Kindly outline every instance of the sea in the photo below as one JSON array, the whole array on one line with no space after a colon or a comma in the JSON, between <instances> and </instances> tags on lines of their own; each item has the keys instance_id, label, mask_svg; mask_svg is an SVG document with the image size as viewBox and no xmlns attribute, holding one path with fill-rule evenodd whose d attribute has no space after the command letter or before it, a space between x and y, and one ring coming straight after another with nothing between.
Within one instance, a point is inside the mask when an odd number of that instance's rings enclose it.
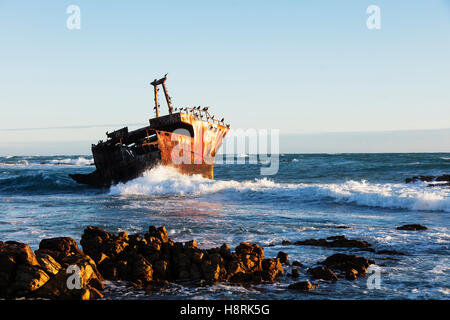
<instances>
[{"instance_id":1,"label":"sea","mask_svg":"<svg viewBox=\"0 0 450 320\"><path fill-rule=\"evenodd\" d=\"M286 275L274 284L243 286L221 283L213 286L197 287L180 283L172 284L160 291L147 294L123 281L106 281L105 299L356 299L450 299L450 187L429 187L423 182L405 184L405 178L420 175L439 175L450 172L450 153L404 154L284 154L278 155L278 173L271 175L261 175L261 168L268 165L247 155L234 156L234 161L223 161L215 166L215 180L209 180L199 176L188 176L166 167L157 167L134 180L105 189L97 189L77 184L69 178L68 173L88 173L94 170L92 157L87 155L65 156L14 156L0 157L0 241L14 240L27 243L35 250L43 238L66 236L74 238L78 243L85 228L91 224L112 232L145 233L150 225L165 226L174 242L195 239L203 249L227 243L233 248L243 241L257 243L264 248L266 257L275 257L279 251L288 252L290 261L298 260L305 266L299 269L300 277L294 280ZM292 282L309 279L306 270L334 253L347 253L374 259L378 268L371 273L354 281L340 280L336 282L316 281L319 287L309 292L298 292L287 289ZM375 250L396 250L404 255L377 254L354 249L283 245L282 240L296 241L312 238L320 239L338 235L370 242ZM405 224L422 224L429 228L425 231L400 231L395 228ZM291 272L292 266L285 266L286 274Z\"/></svg>"}]
</instances>

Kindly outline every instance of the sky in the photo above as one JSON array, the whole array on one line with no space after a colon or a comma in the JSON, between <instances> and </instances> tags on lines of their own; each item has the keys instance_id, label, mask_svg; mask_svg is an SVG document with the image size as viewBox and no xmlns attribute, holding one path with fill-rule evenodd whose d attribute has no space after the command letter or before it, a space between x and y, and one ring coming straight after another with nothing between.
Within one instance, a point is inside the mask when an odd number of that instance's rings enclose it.
<instances>
[{"instance_id":1,"label":"sky","mask_svg":"<svg viewBox=\"0 0 450 320\"><path fill-rule=\"evenodd\" d=\"M138 1L46 0L38 1L0 1L0 155L25 154L90 154L90 144L104 138L105 133L129 124L131 129L148 124L148 119L153 117L153 92L149 82L168 73L167 86L175 106L210 105L210 111L236 129L280 129L281 152L450 152L450 0L411 1L353 0L340 1L296 0ZM80 7L80 29L67 29L67 9L71 4ZM366 10L371 4L380 7L380 29L369 29L366 23L370 15ZM168 112L163 102L162 113Z\"/></svg>"}]
</instances>

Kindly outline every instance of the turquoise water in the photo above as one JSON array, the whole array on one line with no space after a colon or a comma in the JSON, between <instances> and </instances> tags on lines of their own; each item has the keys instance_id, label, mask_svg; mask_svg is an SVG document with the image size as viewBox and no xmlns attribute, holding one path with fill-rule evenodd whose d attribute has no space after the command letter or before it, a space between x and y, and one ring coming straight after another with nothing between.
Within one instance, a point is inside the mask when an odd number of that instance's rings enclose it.
<instances>
[{"instance_id":1,"label":"turquoise water","mask_svg":"<svg viewBox=\"0 0 450 320\"><path fill-rule=\"evenodd\" d=\"M87 173L94 169L91 156L13 157L0 157L0 241L15 240L29 243L35 250L43 237L70 236L79 241L84 228L89 225L100 226L109 231L145 232L149 225L165 225L174 241L196 239L202 247L216 246L226 242L232 247L245 240L258 243L265 248L266 256L273 257L281 250L289 253L290 261L297 260L310 267L335 252L353 253L374 259L381 268L381 289L368 289L365 277L354 281L341 280L335 283L321 282L319 288L310 293L293 292L285 289L292 279L285 277L277 284L248 287L231 286L224 284L202 288L173 285L159 293L147 296L142 292L133 290L121 282L108 282L107 298L169 299L173 298L254 299L448 299L450 294L450 188L428 188L422 183L404 185L404 179L416 175L438 175L450 172L450 154L288 154L280 156L278 174L271 176L260 176L261 164L250 164L246 157L246 164L217 164L215 170L215 180L211 181L197 176L185 176L167 168L158 168L146 173L144 177L107 189L96 189L75 184L67 175L74 172ZM343 234L350 238L369 241L376 250L386 249L400 251L406 255L400 256L379 255L347 249L292 246L281 245L282 240L300 240L310 238L321 238ZM395 227L410 223L418 223L427 226L430 230L422 232L397 231ZM300 280L308 278L305 269L300 269ZM336 229L341 225L349 226L351 229Z\"/></svg>"}]
</instances>

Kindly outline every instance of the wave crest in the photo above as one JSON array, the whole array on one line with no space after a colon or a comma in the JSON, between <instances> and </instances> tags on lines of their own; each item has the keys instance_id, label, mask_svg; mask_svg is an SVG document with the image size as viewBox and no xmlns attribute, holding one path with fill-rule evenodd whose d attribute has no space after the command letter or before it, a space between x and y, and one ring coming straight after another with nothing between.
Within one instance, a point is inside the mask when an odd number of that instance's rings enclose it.
<instances>
[{"instance_id":1,"label":"wave crest","mask_svg":"<svg viewBox=\"0 0 450 320\"><path fill-rule=\"evenodd\" d=\"M248 197L249 192L261 194L264 200L274 203L278 201L326 201L354 204L363 206L413 210L418 211L439 211L450 212L450 190L443 188L429 188L424 184L407 185L390 183L380 184L370 183L366 181L347 181L343 183L324 184L288 183L277 183L266 178L245 181L225 180L210 180L198 175L189 176L181 174L172 168L164 167L158 167L147 172L141 177L134 180L111 187L110 194L115 195L200 195L222 192L231 200L238 200Z\"/></svg>"}]
</instances>

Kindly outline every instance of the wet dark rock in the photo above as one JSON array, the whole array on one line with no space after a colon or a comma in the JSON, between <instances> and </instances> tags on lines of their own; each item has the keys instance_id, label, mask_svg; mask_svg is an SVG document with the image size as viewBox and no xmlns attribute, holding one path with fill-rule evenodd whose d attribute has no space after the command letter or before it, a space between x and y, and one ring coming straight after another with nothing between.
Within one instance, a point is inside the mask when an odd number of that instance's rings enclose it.
<instances>
[{"instance_id":1,"label":"wet dark rock","mask_svg":"<svg viewBox=\"0 0 450 320\"><path fill-rule=\"evenodd\" d=\"M371 244L365 241L359 240L347 239L345 235L329 237L326 239L310 239L298 241L295 242L295 245L322 246L325 247L330 247L353 248L366 248L371 246Z\"/></svg>"},{"instance_id":2,"label":"wet dark rock","mask_svg":"<svg viewBox=\"0 0 450 320\"><path fill-rule=\"evenodd\" d=\"M299 273L298 269L294 268L295 269L292 269L291 277L294 278L298 278L300 274Z\"/></svg>"},{"instance_id":3,"label":"wet dark rock","mask_svg":"<svg viewBox=\"0 0 450 320\"><path fill-rule=\"evenodd\" d=\"M169 240L168 234L166 229L165 227L161 227L157 228L154 226L150 226L148 232L150 237L154 237L158 239L162 242L168 242Z\"/></svg>"},{"instance_id":4,"label":"wet dark rock","mask_svg":"<svg viewBox=\"0 0 450 320\"><path fill-rule=\"evenodd\" d=\"M287 240L283 240L282 243L282 245L291 245L291 241Z\"/></svg>"},{"instance_id":5,"label":"wet dark rock","mask_svg":"<svg viewBox=\"0 0 450 320\"><path fill-rule=\"evenodd\" d=\"M422 225L418 224L408 224L395 228L398 230L416 231L424 230L428 230L428 228Z\"/></svg>"},{"instance_id":6,"label":"wet dark rock","mask_svg":"<svg viewBox=\"0 0 450 320\"><path fill-rule=\"evenodd\" d=\"M52 299L72 299L82 300L99 299L104 296L99 292L104 289L103 278L98 271L94 261L88 256L82 253L77 254L70 254L59 261L62 267L59 272L38 290L34 294L35 297L40 297Z\"/></svg>"},{"instance_id":7,"label":"wet dark rock","mask_svg":"<svg viewBox=\"0 0 450 320\"><path fill-rule=\"evenodd\" d=\"M50 251L56 255L53 258L57 259L61 257L73 254L82 254L82 251L78 247L75 240L69 237L59 237L55 238L43 239L39 245L39 250L46 250Z\"/></svg>"},{"instance_id":8,"label":"wet dark rock","mask_svg":"<svg viewBox=\"0 0 450 320\"><path fill-rule=\"evenodd\" d=\"M292 262L292 266L303 267L303 264L298 261L296 261L296 260Z\"/></svg>"},{"instance_id":9,"label":"wet dark rock","mask_svg":"<svg viewBox=\"0 0 450 320\"><path fill-rule=\"evenodd\" d=\"M263 281L268 281L272 282L276 280L276 279L284 274L284 270L279 259L278 258L275 258L271 259L266 259L262 260L261 264L262 268L262 273L261 273Z\"/></svg>"},{"instance_id":10,"label":"wet dark rock","mask_svg":"<svg viewBox=\"0 0 450 320\"><path fill-rule=\"evenodd\" d=\"M283 264L287 264L288 266L289 262L289 258L287 253L280 251L279 253L278 251L277 258L281 260L279 261Z\"/></svg>"},{"instance_id":11,"label":"wet dark rock","mask_svg":"<svg viewBox=\"0 0 450 320\"><path fill-rule=\"evenodd\" d=\"M376 251L376 254L393 255L404 255L404 253L394 250L378 250L380 251Z\"/></svg>"},{"instance_id":12,"label":"wet dark rock","mask_svg":"<svg viewBox=\"0 0 450 320\"><path fill-rule=\"evenodd\" d=\"M104 297L101 292L105 287L103 283L104 279L129 281L134 286L152 292L171 282L189 282L195 285L206 285L221 281L226 281L242 284L250 284L275 281L285 273L281 262L288 263L288 255L280 252L277 258L269 259L265 258L264 249L259 245L247 242L240 243L233 253L227 243L215 248L200 249L195 240L182 243L171 241L165 228L150 226L148 232L143 235L136 234L132 235L122 232L116 235L94 226L90 226L85 229L80 242L83 250L79 249L73 238L63 237L42 240L34 255L29 245L13 242L0 242L0 297L23 295L27 297L58 299L96 299ZM294 276L298 276L298 271L294 270Z\"/></svg>"},{"instance_id":13,"label":"wet dark rock","mask_svg":"<svg viewBox=\"0 0 450 320\"><path fill-rule=\"evenodd\" d=\"M405 183L414 183L418 181L429 182L433 181L436 177L434 176L413 176L415 177L405 179Z\"/></svg>"},{"instance_id":14,"label":"wet dark rock","mask_svg":"<svg viewBox=\"0 0 450 320\"><path fill-rule=\"evenodd\" d=\"M312 278L317 279L333 281L337 281L338 279L337 277L331 269L322 266L318 266L320 267L311 268L306 271L310 274L311 274Z\"/></svg>"},{"instance_id":15,"label":"wet dark rock","mask_svg":"<svg viewBox=\"0 0 450 320\"><path fill-rule=\"evenodd\" d=\"M411 178L407 178L405 179L405 183L414 183L418 181L427 182L429 187L446 186L450 186L450 174L443 174L445 175L437 176L415 176Z\"/></svg>"},{"instance_id":16,"label":"wet dark rock","mask_svg":"<svg viewBox=\"0 0 450 320\"><path fill-rule=\"evenodd\" d=\"M352 268L347 270L346 269L345 278L345 279L350 280L356 280L358 277L358 271Z\"/></svg>"},{"instance_id":17,"label":"wet dark rock","mask_svg":"<svg viewBox=\"0 0 450 320\"><path fill-rule=\"evenodd\" d=\"M308 281L300 281L302 282L297 282L289 285L288 288L288 289L292 290L307 291L313 290L313 289L317 287L317 285L314 285L312 284Z\"/></svg>"},{"instance_id":18,"label":"wet dark rock","mask_svg":"<svg viewBox=\"0 0 450 320\"><path fill-rule=\"evenodd\" d=\"M0 242L0 297L14 297L27 296L45 284L50 278L40 266L31 248L26 244L14 241Z\"/></svg>"},{"instance_id":19,"label":"wet dark rock","mask_svg":"<svg viewBox=\"0 0 450 320\"><path fill-rule=\"evenodd\" d=\"M62 267L51 255L41 252L36 254L37 259L39 263L42 268L48 275L53 276L57 274L61 269Z\"/></svg>"},{"instance_id":20,"label":"wet dark rock","mask_svg":"<svg viewBox=\"0 0 450 320\"><path fill-rule=\"evenodd\" d=\"M359 257L356 255L350 255L338 253L331 256L321 263L326 266L326 267L335 271L337 270L341 271L345 273L345 278L350 279L356 279L357 277L365 275L367 271L367 269L371 264L375 264L375 261L363 257Z\"/></svg>"}]
</instances>

